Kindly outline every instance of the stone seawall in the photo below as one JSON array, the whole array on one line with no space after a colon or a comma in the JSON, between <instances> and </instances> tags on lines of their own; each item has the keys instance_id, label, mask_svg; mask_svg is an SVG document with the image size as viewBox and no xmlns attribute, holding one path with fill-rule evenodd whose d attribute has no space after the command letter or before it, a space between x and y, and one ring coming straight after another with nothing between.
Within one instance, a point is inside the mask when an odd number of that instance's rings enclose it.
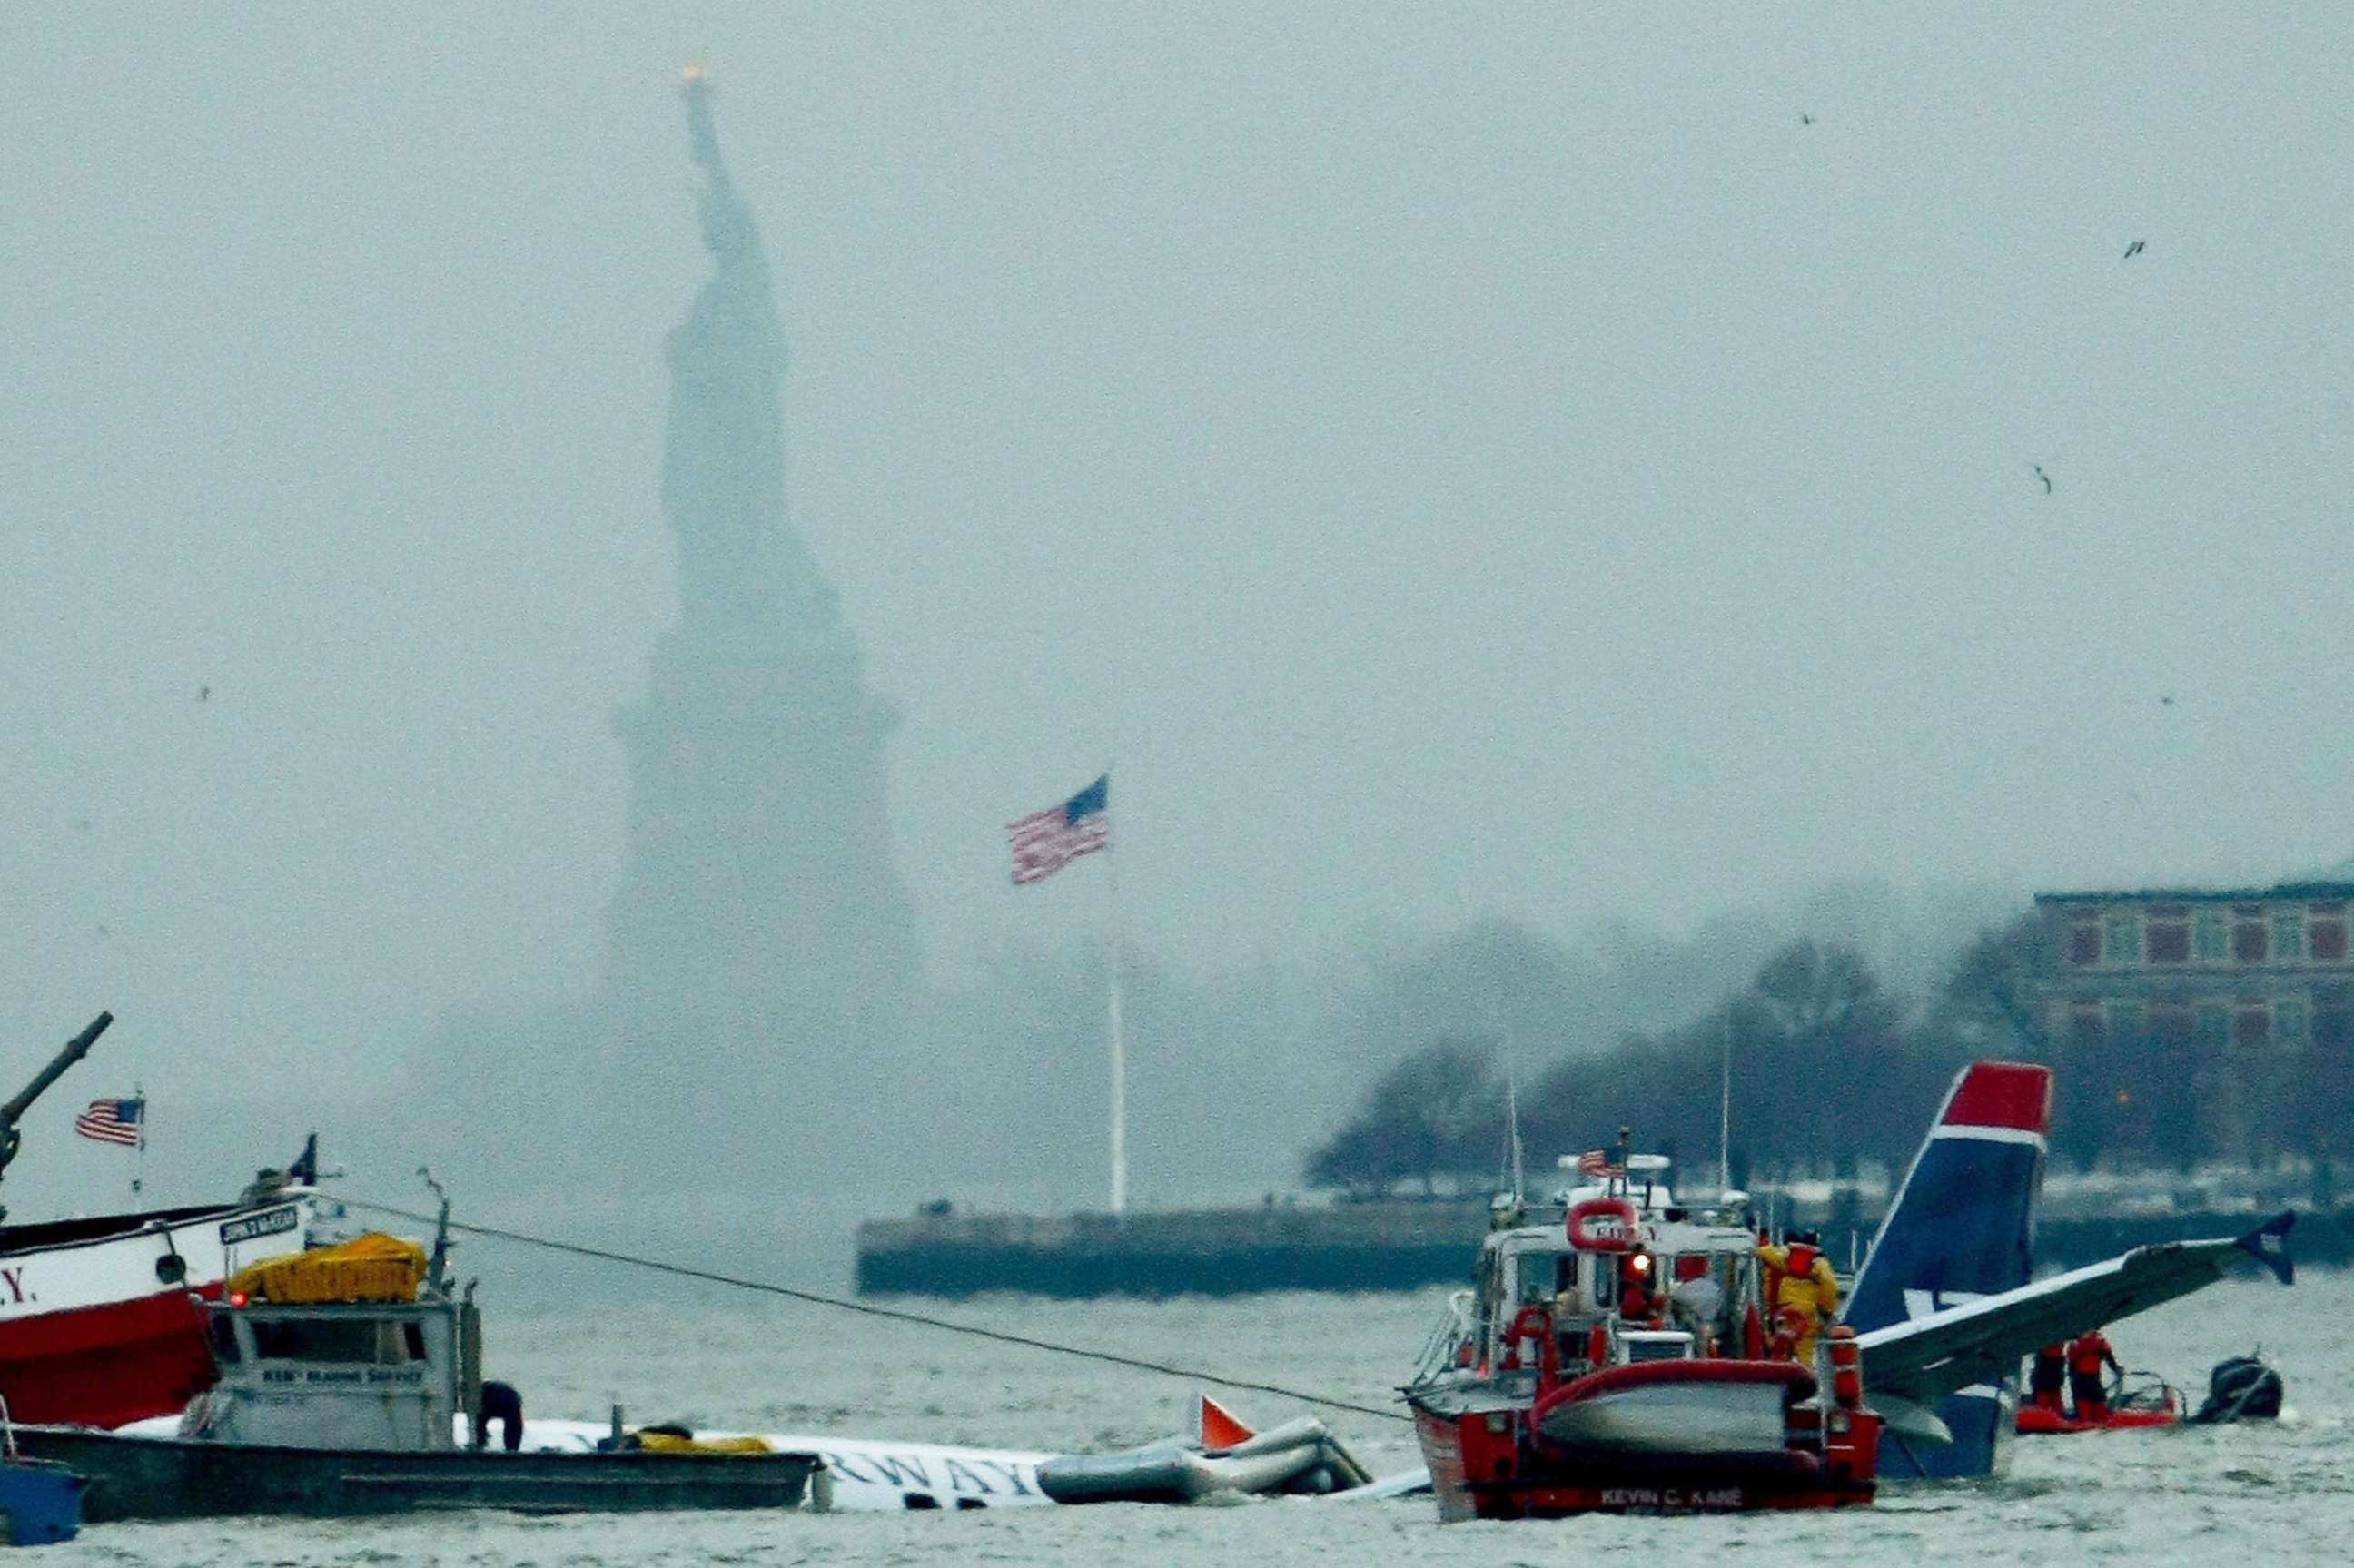
<instances>
[{"instance_id":1,"label":"stone seawall","mask_svg":"<svg viewBox=\"0 0 2354 1568\"><path fill-rule=\"evenodd\" d=\"M1469 1284L1476 1247L1489 1223L1486 1202L1345 1203L1314 1210L1285 1208L1055 1216L951 1215L864 1223L857 1236L856 1280L859 1293L961 1297L999 1290L1060 1298L1226 1296L1291 1290L1402 1290ZM2080 1267L2135 1247L2166 1241L2240 1234L2254 1227L2264 1215L2195 1213L2168 1215L2050 1219L2039 1225L2037 1260L2045 1268ZM2289 1247L2300 1264L2339 1266L2354 1260L2354 1207L2328 1214L2301 1213ZM1868 1247L1877 1217L1841 1228L1801 1216L1822 1232L1823 1248L1843 1270Z\"/></svg>"}]
</instances>

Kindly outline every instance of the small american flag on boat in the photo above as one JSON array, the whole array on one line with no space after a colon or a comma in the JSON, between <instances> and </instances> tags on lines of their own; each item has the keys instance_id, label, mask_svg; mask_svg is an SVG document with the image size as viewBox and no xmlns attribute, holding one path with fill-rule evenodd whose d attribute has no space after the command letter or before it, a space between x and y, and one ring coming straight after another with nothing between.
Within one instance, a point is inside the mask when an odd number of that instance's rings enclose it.
<instances>
[{"instance_id":1,"label":"small american flag on boat","mask_svg":"<svg viewBox=\"0 0 2354 1568\"><path fill-rule=\"evenodd\" d=\"M1007 825L1013 858L1012 881L1018 885L1044 879L1078 856L1108 847L1108 787L1107 774L1060 805L1032 814Z\"/></svg>"},{"instance_id":2,"label":"small american flag on boat","mask_svg":"<svg viewBox=\"0 0 2354 1568\"><path fill-rule=\"evenodd\" d=\"M1623 1176L1625 1172L1622 1167L1611 1163L1607 1151L1602 1149L1594 1149L1584 1152L1577 1157L1576 1170L1583 1174L1606 1178Z\"/></svg>"},{"instance_id":3,"label":"small american flag on boat","mask_svg":"<svg viewBox=\"0 0 2354 1568\"><path fill-rule=\"evenodd\" d=\"M77 1134L95 1140L133 1147L143 1145L144 1098L107 1098L95 1100L77 1118L75 1128Z\"/></svg>"}]
</instances>

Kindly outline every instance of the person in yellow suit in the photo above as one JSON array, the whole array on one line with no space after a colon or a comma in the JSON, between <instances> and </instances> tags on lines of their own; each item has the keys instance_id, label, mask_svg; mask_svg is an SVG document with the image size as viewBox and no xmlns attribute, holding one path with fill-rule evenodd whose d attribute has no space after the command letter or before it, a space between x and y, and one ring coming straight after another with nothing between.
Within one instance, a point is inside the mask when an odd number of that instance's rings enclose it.
<instances>
[{"instance_id":1,"label":"person in yellow suit","mask_svg":"<svg viewBox=\"0 0 2354 1568\"><path fill-rule=\"evenodd\" d=\"M1839 1288L1835 1271L1819 1250L1815 1232L1797 1232L1785 1246L1761 1241L1755 1253L1767 1270L1767 1297L1775 1310L1774 1332L1777 1338L1787 1333L1795 1336L1791 1352L1801 1364L1812 1363L1817 1339L1837 1308Z\"/></svg>"}]
</instances>

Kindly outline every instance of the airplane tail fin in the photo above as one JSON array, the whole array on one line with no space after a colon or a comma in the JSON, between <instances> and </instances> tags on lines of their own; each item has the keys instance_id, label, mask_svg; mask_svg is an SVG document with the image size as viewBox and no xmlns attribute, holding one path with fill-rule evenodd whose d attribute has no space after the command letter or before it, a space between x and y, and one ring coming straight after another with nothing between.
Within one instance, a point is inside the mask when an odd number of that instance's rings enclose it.
<instances>
[{"instance_id":1,"label":"airplane tail fin","mask_svg":"<svg viewBox=\"0 0 2354 1568\"><path fill-rule=\"evenodd\" d=\"M1196 1436L1204 1450L1215 1452L1235 1447L1257 1436L1253 1429L1205 1393L1197 1393L1195 1421Z\"/></svg>"},{"instance_id":2,"label":"airplane tail fin","mask_svg":"<svg viewBox=\"0 0 2354 1568\"><path fill-rule=\"evenodd\" d=\"M2031 1276L2034 1208L2042 1173L2052 1095L2052 1072L2042 1065L1991 1061L1974 1063L1958 1075L1884 1217L1841 1318L1860 1332L1870 1332L1940 1308L2022 1286Z\"/></svg>"}]
</instances>

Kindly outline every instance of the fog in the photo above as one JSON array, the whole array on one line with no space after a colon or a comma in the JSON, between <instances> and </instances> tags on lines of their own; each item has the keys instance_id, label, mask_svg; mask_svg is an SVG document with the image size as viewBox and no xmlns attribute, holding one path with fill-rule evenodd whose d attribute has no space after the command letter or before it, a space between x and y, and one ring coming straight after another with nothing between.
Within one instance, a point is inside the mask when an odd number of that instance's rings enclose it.
<instances>
[{"instance_id":1,"label":"fog","mask_svg":"<svg viewBox=\"0 0 2354 1568\"><path fill-rule=\"evenodd\" d=\"M2320 6L2250 16L2191 7L1661 17L1596 9L901 6L236 14L33 6L0 10L0 904L9 959L0 1035L19 1078L101 1006L122 1021L35 1113L5 1193L20 1217L122 1202L131 1157L71 1139L71 1109L139 1085L154 1104L151 1196L208 1195L321 1128L355 1189L407 1196L430 1158L478 1212L557 1212L578 1193L705 1192L816 1224L929 1195L1064 1206L1101 1199L1105 856L1013 889L1002 827L1110 769L1119 925L1128 948L1136 1202L1160 1204L1280 1185L1376 1067L1448 1027L1495 1033L1539 1055L1704 1011L1788 933L1861 940L1893 986L1921 991L1953 945L2044 887L2271 878L2348 855L2349 312L2354 23ZM716 141L691 134L680 66L708 58Z\"/></svg>"}]
</instances>

